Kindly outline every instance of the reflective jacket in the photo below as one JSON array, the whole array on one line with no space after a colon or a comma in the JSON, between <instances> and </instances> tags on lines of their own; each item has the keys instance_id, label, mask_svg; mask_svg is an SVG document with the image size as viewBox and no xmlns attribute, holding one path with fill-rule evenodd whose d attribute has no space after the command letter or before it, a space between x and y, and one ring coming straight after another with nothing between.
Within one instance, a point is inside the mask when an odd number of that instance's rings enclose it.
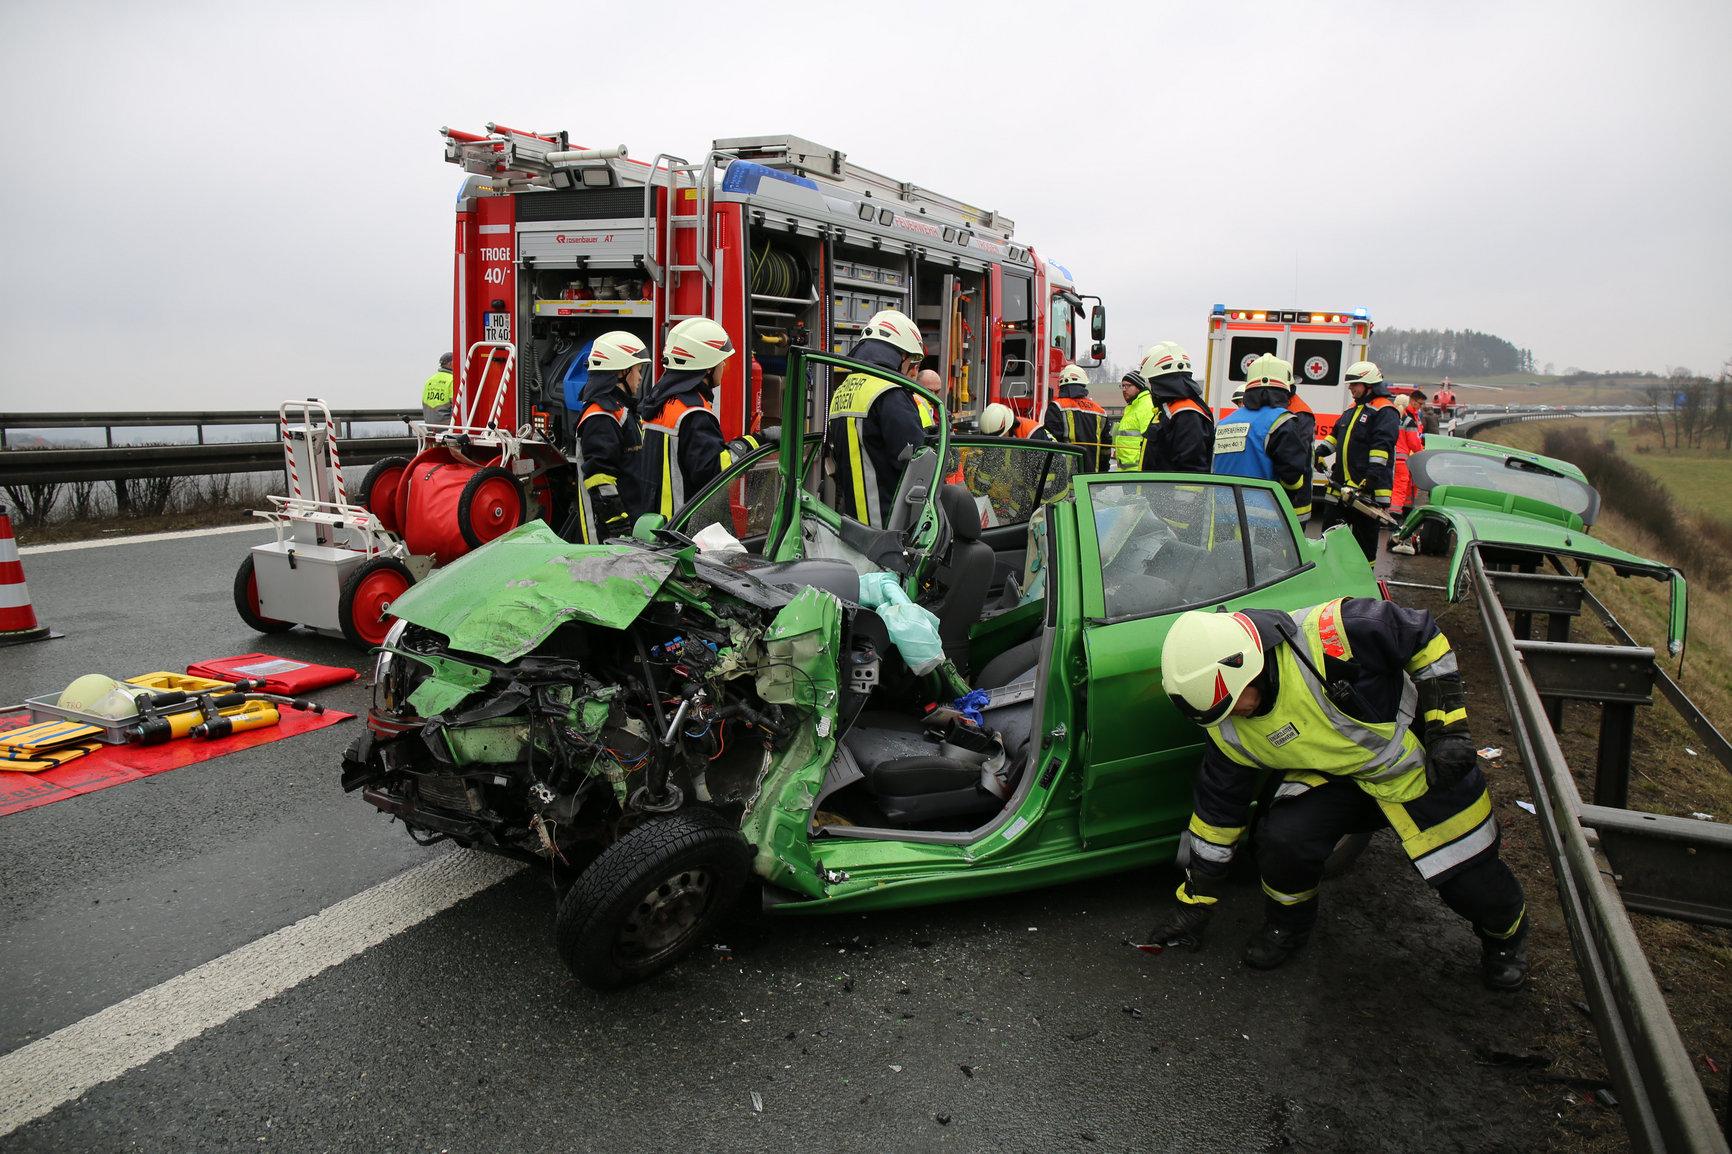
<instances>
[{"instance_id":1,"label":"reflective jacket","mask_svg":"<svg viewBox=\"0 0 1732 1154\"><path fill-rule=\"evenodd\" d=\"M431 425L446 425L451 423L454 398L454 378L450 370L437 370L424 384L421 400L422 413L424 422Z\"/></svg>"},{"instance_id":2,"label":"reflective jacket","mask_svg":"<svg viewBox=\"0 0 1732 1154\"><path fill-rule=\"evenodd\" d=\"M633 518L646 511L642 478L637 470L644 437L636 414L630 408L630 398L617 382L619 374L595 372L582 395L585 403L577 424L577 462L584 500L580 504L580 540L591 543L628 532Z\"/></svg>"},{"instance_id":3,"label":"reflective jacket","mask_svg":"<svg viewBox=\"0 0 1732 1154\"><path fill-rule=\"evenodd\" d=\"M671 370L662 377L646 397L643 407L643 439L638 468L644 512L658 512L668 518L732 463L732 456L722 436L719 422L709 404L703 373Z\"/></svg>"},{"instance_id":4,"label":"reflective jacket","mask_svg":"<svg viewBox=\"0 0 1732 1154\"><path fill-rule=\"evenodd\" d=\"M1135 470L1141 468L1144 432L1154 417L1154 401L1146 389L1139 391L1126 406L1113 436L1113 458L1117 468L1123 470Z\"/></svg>"},{"instance_id":5,"label":"reflective jacket","mask_svg":"<svg viewBox=\"0 0 1732 1154\"><path fill-rule=\"evenodd\" d=\"M1027 417L1017 417L1012 428L1006 435L1016 439L1040 441L1053 441L1058 440L1045 428L1042 423Z\"/></svg>"},{"instance_id":6,"label":"reflective jacket","mask_svg":"<svg viewBox=\"0 0 1732 1154\"><path fill-rule=\"evenodd\" d=\"M1212 470L1215 474L1251 477L1280 482L1297 516L1303 521L1311 512L1310 486L1311 441L1304 419L1275 404L1262 403L1267 399L1247 397L1247 405L1222 419L1216 428ZM1253 393L1269 393L1277 390L1257 389Z\"/></svg>"},{"instance_id":7,"label":"reflective jacket","mask_svg":"<svg viewBox=\"0 0 1732 1154\"><path fill-rule=\"evenodd\" d=\"M1059 395L1053 398L1046 410L1044 428L1053 439L1083 448L1086 471L1106 471L1112 458L1112 443L1106 439L1107 417L1104 409L1088 395L1086 385L1066 385L1060 387Z\"/></svg>"},{"instance_id":8,"label":"reflective jacket","mask_svg":"<svg viewBox=\"0 0 1732 1154\"><path fill-rule=\"evenodd\" d=\"M1338 484L1369 488L1376 503L1387 506L1391 502L1393 485L1392 469L1394 452L1399 428L1399 411L1380 384L1364 401L1349 408L1336 422L1325 442L1335 449L1336 457L1332 475Z\"/></svg>"},{"instance_id":9,"label":"reflective jacket","mask_svg":"<svg viewBox=\"0 0 1732 1154\"><path fill-rule=\"evenodd\" d=\"M1194 811L1189 827L1193 867L1214 876L1224 873L1246 828L1248 812L1265 769L1283 775L1277 798L1301 793L1339 777L1349 778L1386 809L1412 804L1427 794L1422 742L1412 728L1416 723L1426 744L1446 733L1466 733L1467 716L1456 656L1430 613L1375 599L1341 598L1289 614L1267 610L1245 610L1265 654L1265 706L1258 715L1231 718L1205 732L1209 740L1194 789ZM1293 651L1295 640L1305 645L1309 667ZM1328 687L1343 686L1333 699Z\"/></svg>"},{"instance_id":10,"label":"reflective jacket","mask_svg":"<svg viewBox=\"0 0 1732 1154\"><path fill-rule=\"evenodd\" d=\"M833 457L838 498L837 510L857 521L883 527L908 458L924 441L927 424L913 394L888 380L862 372L848 375L831 396L827 438ZM899 353L886 343L875 339L858 342L851 357L895 371L902 361ZM894 355L894 364L883 364Z\"/></svg>"},{"instance_id":11,"label":"reflective jacket","mask_svg":"<svg viewBox=\"0 0 1732 1154\"><path fill-rule=\"evenodd\" d=\"M1145 430L1140 468L1146 471L1208 473L1211 467L1214 437L1214 422L1211 412L1196 400L1187 398L1163 402L1153 407L1152 421Z\"/></svg>"}]
</instances>

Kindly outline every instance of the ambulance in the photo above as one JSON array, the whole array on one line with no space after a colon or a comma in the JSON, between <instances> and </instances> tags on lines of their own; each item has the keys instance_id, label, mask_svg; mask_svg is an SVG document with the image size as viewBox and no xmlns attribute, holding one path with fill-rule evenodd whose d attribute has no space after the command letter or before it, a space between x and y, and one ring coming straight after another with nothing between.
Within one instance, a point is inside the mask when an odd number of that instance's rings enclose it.
<instances>
[{"instance_id":1,"label":"ambulance","mask_svg":"<svg viewBox=\"0 0 1732 1154\"><path fill-rule=\"evenodd\" d=\"M1344 379L1346 367L1369 357L1372 322L1366 309L1320 311L1304 309L1244 309L1215 304L1209 317L1205 384L1207 403L1220 416L1238 407L1231 397L1245 385L1247 367L1259 356L1272 353L1292 363L1296 392L1316 413L1318 438L1326 436L1338 416L1352 405Z\"/></svg>"},{"instance_id":2,"label":"ambulance","mask_svg":"<svg viewBox=\"0 0 1732 1154\"><path fill-rule=\"evenodd\" d=\"M1038 420L1066 364L1098 365L1105 355L1105 311L1099 298L1080 294L1069 272L1018 238L1008 217L860 166L839 150L789 135L717 139L694 161L666 153L633 160L625 148L575 149L565 132L536 134L489 123L482 134L443 128L446 159L468 173L456 203L454 329L460 397L480 371L467 352L511 346L517 367L504 411L561 447L571 444L589 343L602 332L625 328L644 338L658 366L661 338L680 319L702 315L720 321L742 354L725 361L715 403L724 436L737 438L779 411L788 351L792 345L845 353L873 313L893 307L915 318L923 333L928 366L942 375L954 417L967 419L995 400Z\"/></svg>"}]
</instances>

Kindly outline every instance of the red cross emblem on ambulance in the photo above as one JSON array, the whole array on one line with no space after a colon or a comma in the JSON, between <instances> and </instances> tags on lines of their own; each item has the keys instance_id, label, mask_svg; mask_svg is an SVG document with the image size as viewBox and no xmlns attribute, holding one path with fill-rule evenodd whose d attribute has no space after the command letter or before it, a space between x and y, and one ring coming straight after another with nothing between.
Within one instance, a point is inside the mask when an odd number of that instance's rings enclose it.
<instances>
[{"instance_id":1,"label":"red cross emblem on ambulance","mask_svg":"<svg viewBox=\"0 0 1732 1154\"><path fill-rule=\"evenodd\" d=\"M1314 381L1323 379L1328 372L1329 364L1322 356L1313 356L1306 361L1303 367L1303 371L1307 379Z\"/></svg>"}]
</instances>

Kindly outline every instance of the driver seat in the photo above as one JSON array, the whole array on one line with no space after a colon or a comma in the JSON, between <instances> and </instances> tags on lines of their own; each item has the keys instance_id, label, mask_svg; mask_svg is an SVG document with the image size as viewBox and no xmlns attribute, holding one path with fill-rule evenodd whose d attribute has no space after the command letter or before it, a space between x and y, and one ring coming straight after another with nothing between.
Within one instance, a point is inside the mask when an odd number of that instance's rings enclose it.
<instances>
[{"instance_id":1,"label":"driver seat","mask_svg":"<svg viewBox=\"0 0 1732 1154\"><path fill-rule=\"evenodd\" d=\"M995 567L995 556L991 547L981 540L980 515L974 497L965 486L947 483L939 491L939 503L950 533L950 542L934 571L934 579L940 590L937 602L931 607L939 619L940 638L946 655L961 669L968 670L969 632L982 616Z\"/></svg>"}]
</instances>

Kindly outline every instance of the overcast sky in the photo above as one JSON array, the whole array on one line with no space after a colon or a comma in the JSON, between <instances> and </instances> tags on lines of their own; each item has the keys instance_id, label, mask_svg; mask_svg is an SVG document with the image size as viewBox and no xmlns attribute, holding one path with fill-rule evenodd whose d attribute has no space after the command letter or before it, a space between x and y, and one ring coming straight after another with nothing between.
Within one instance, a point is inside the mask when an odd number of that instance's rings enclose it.
<instances>
[{"instance_id":1,"label":"overcast sky","mask_svg":"<svg viewBox=\"0 0 1732 1154\"><path fill-rule=\"evenodd\" d=\"M1732 94L1726 82L1732 3L1110 3L1103 4L691 3L146 3L0 2L0 99L12 138L0 187L0 409L248 408L316 394L339 406L409 406L449 336L452 204L462 174L442 160L439 126L567 129L577 143L700 156L714 137L789 131L844 150L857 162L1012 216L1019 236L1108 300L1110 356L1124 363L1161 338L1200 348L1211 303L1367 309L1386 326L1480 328L1532 349L1540 365L1715 371L1732 352Z\"/></svg>"}]
</instances>

